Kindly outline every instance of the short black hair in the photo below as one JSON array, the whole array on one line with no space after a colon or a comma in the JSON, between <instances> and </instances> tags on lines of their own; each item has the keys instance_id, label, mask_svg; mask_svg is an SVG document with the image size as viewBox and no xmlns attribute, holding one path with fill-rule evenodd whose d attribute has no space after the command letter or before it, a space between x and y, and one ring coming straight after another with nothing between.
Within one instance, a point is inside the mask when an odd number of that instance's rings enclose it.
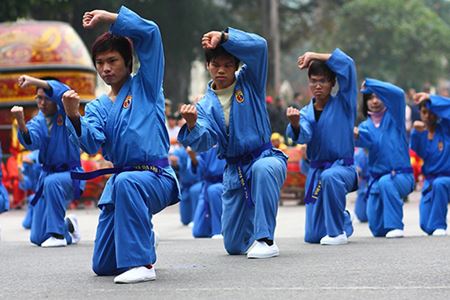
<instances>
[{"instance_id":1,"label":"short black hair","mask_svg":"<svg viewBox=\"0 0 450 300\"><path fill-rule=\"evenodd\" d=\"M361 112L364 117L368 117L368 106L367 102L375 95L372 93L363 93L362 95L362 99Z\"/></svg>"},{"instance_id":2,"label":"short black hair","mask_svg":"<svg viewBox=\"0 0 450 300\"><path fill-rule=\"evenodd\" d=\"M220 45L213 49L205 49L205 58L208 65L213 59L214 59L218 57L225 56L231 57L233 58L235 62L236 68L239 67L240 61L238 58L228 52Z\"/></svg>"},{"instance_id":3,"label":"short black hair","mask_svg":"<svg viewBox=\"0 0 450 300\"><path fill-rule=\"evenodd\" d=\"M336 75L328 66L324 61L318 60L312 60L308 69L308 77L315 76L324 76L327 80L331 81L335 81L336 77Z\"/></svg>"},{"instance_id":4,"label":"short black hair","mask_svg":"<svg viewBox=\"0 0 450 300\"><path fill-rule=\"evenodd\" d=\"M114 35L110 32L106 32L101 35L97 37L93 44L91 49L92 59L94 66L96 66L96 56L100 53L111 51L117 51L121 55L124 60L125 66L127 66L130 73L132 72L133 60L133 46L131 41L128 37Z\"/></svg>"}]
</instances>

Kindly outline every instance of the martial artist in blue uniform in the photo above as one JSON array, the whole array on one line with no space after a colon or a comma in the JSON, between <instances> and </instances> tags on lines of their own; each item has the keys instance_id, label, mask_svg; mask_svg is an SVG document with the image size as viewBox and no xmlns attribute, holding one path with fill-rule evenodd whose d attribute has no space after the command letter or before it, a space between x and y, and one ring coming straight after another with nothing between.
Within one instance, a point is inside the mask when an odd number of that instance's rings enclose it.
<instances>
[{"instance_id":1,"label":"martial artist in blue uniform","mask_svg":"<svg viewBox=\"0 0 450 300\"><path fill-rule=\"evenodd\" d=\"M412 149L423 159L424 163L422 167L422 171L425 177L420 204L420 226L422 230L428 234L436 236L442 236L447 234L447 220L448 203L450 200L450 99L435 95L430 95L426 93L418 93L415 97L416 102L418 102L422 121L415 121L411 136L410 144Z\"/></svg>"},{"instance_id":2,"label":"martial artist in blue uniform","mask_svg":"<svg viewBox=\"0 0 450 300\"><path fill-rule=\"evenodd\" d=\"M368 156L366 152L363 148L356 148L355 151L354 160L358 175L358 183L357 198L356 198L354 211L356 216L360 222L368 222L367 213L367 194L369 174L368 163Z\"/></svg>"},{"instance_id":3,"label":"martial artist in blue uniform","mask_svg":"<svg viewBox=\"0 0 450 300\"><path fill-rule=\"evenodd\" d=\"M362 113L370 116L355 129L356 146L369 149L369 169L370 177L368 191L367 212L369 227L373 235L377 237L384 236L391 238L403 237L403 198L413 191L414 183L408 148L405 123L405 95L402 89L392 84L373 79L366 79L361 91L363 95Z\"/></svg>"},{"instance_id":4,"label":"martial artist in blue uniform","mask_svg":"<svg viewBox=\"0 0 450 300\"><path fill-rule=\"evenodd\" d=\"M231 28L222 32L214 31L206 33L202 39L202 45L205 50L207 68L212 78L207 87L206 94L197 105L185 105L179 110L187 122L180 131L178 138L183 145L190 145L194 151L203 152L218 144L219 158L226 159L227 165L223 174L224 193L222 199L223 203L222 228L225 249L230 254L247 254L247 258L266 258L279 255L279 250L274 241L274 235L280 190L286 177L287 157L279 150L273 148L270 142L271 129L266 108L265 95L267 72L267 42L257 35ZM239 61L243 61L243 66L237 73Z\"/></svg>"},{"instance_id":5,"label":"martial artist in blue uniform","mask_svg":"<svg viewBox=\"0 0 450 300\"><path fill-rule=\"evenodd\" d=\"M309 84L313 97L308 105L299 110L292 107L287 108L287 116L290 122L285 133L295 142L301 144L307 144L307 156L310 161L310 167L307 178L305 199L306 207L305 241L309 243L319 243L323 245L338 245L347 243L349 236L353 233L353 229L349 212L345 210L346 204L346 194L356 189L357 177L353 161L354 148L353 129L356 113L357 91L355 64L352 59L339 49L335 49L331 54L323 53L307 52L298 58L298 64L301 69L308 68ZM336 76L339 86L339 90L335 96L331 95L331 91L336 82Z\"/></svg>"},{"instance_id":6,"label":"martial artist in blue uniform","mask_svg":"<svg viewBox=\"0 0 450 300\"><path fill-rule=\"evenodd\" d=\"M25 124L23 110L21 106L14 106L11 110L13 116L17 119L19 128L18 137L21 144L28 150L39 150L39 160L42 164L42 171L40 175L38 185L39 187L31 204L34 205L30 237L31 243L44 247L58 247L77 243L80 239L76 217L72 215L65 217L67 204L80 194L80 183L71 179L70 170L81 171L79 146L70 142L66 126L66 115L61 100L62 94L70 88L56 80L43 80L22 74L19 78L19 86L23 88L29 86L36 86L36 98L40 113Z\"/></svg>"},{"instance_id":7,"label":"martial artist in blue uniform","mask_svg":"<svg viewBox=\"0 0 450 300\"><path fill-rule=\"evenodd\" d=\"M201 179L202 185L197 204L194 217L193 236L197 238L202 237L210 237L217 238L221 237L222 196L223 192L223 175L226 163L225 160L218 158L218 147L213 147L207 151L199 153L197 159L197 165L192 167L191 169L195 170L201 174Z\"/></svg>"},{"instance_id":8,"label":"martial artist in blue uniform","mask_svg":"<svg viewBox=\"0 0 450 300\"><path fill-rule=\"evenodd\" d=\"M2 182L2 172L1 165L0 166L0 213L4 212L9 210L9 195L7 191ZM2 158L2 153L1 142L0 144L0 164L1 164Z\"/></svg>"},{"instance_id":9,"label":"martial artist in blue uniform","mask_svg":"<svg viewBox=\"0 0 450 300\"><path fill-rule=\"evenodd\" d=\"M27 211L23 221L22 225L26 230L31 228L34 207L30 204L34 198L35 194L39 187L39 181L40 175L42 171L42 166L39 162L39 150L34 150L25 157L22 162L22 166L21 171L22 177L19 183L19 188L24 191L28 192L31 191L32 193L27 197L28 203Z\"/></svg>"},{"instance_id":10,"label":"martial artist in blue uniform","mask_svg":"<svg viewBox=\"0 0 450 300\"><path fill-rule=\"evenodd\" d=\"M86 12L83 17L83 27L90 29L101 23L111 24L110 30L97 38L92 47L92 56L98 73L111 88L110 92L87 104L85 115L81 117L78 109L80 98L75 91L65 92L63 99L68 117L72 125L69 129L74 140L79 141L83 150L90 154L96 153L101 147L105 158L114 164L114 168L101 170L114 173L107 182L98 204L101 210L94 247L93 262L93 269L96 274L103 276L119 275L114 278L114 283L133 283L157 279L153 265L156 261L155 238L151 217L166 207L179 201L179 188L176 176L168 161L169 138L165 124L164 107L164 98L162 86L164 71L164 55L160 31L155 23L142 18L126 7L122 6L117 14L101 10ZM132 61L132 47L131 40L141 65L135 76L131 77Z\"/></svg>"},{"instance_id":11,"label":"martial artist in blue uniform","mask_svg":"<svg viewBox=\"0 0 450 300\"><path fill-rule=\"evenodd\" d=\"M172 167L178 171L178 177L181 190L181 199L179 205L180 217L182 225L187 225L192 224L198 199L201 189L202 184L200 181L200 172L192 172L190 155L185 147L178 147L169 157ZM197 155L193 152L194 157Z\"/></svg>"}]
</instances>

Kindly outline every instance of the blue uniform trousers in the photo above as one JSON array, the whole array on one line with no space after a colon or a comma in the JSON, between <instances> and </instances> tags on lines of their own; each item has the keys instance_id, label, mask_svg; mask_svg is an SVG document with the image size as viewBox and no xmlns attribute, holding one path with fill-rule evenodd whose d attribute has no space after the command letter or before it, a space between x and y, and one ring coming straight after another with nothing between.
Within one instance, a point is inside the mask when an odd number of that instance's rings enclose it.
<instances>
[{"instance_id":1,"label":"blue uniform trousers","mask_svg":"<svg viewBox=\"0 0 450 300\"><path fill-rule=\"evenodd\" d=\"M221 234L222 199L223 189L223 183L215 183L207 186L204 192L208 193L207 194L206 199L202 192L199 197L195 213L194 219L193 236L197 238L198 237L211 237L214 235Z\"/></svg>"},{"instance_id":2,"label":"blue uniform trousers","mask_svg":"<svg viewBox=\"0 0 450 300\"><path fill-rule=\"evenodd\" d=\"M432 234L436 229L447 229L447 220L446 222L448 207L448 203L450 200L450 177L438 177L433 180L432 187L431 191L426 195L422 197L419 208L420 214L420 226L422 230L428 234Z\"/></svg>"},{"instance_id":3,"label":"blue uniform trousers","mask_svg":"<svg viewBox=\"0 0 450 300\"><path fill-rule=\"evenodd\" d=\"M180 216L181 221L183 225L187 225L193 221L196 208L201 188L201 182L199 182L187 187L183 187L181 191L181 200L179 204Z\"/></svg>"},{"instance_id":4,"label":"blue uniform trousers","mask_svg":"<svg viewBox=\"0 0 450 300\"><path fill-rule=\"evenodd\" d=\"M367 190L367 182L363 185L359 186L359 187L357 191L357 197L355 203L355 209L354 209L356 216L360 222L366 222L368 221L367 214L367 196L366 198Z\"/></svg>"},{"instance_id":5,"label":"blue uniform trousers","mask_svg":"<svg viewBox=\"0 0 450 300\"><path fill-rule=\"evenodd\" d=\"M402 221L403 217L403 198L413 191L414 179L412 173L403 173L392 176L389 174L382 176L371 188L367 204L367 212L369 227L372 233L376 237L380 237L385 236L388 231L395 229L399 229L403 230L404 226Z\"/></svg>"},{"instance_id":6,"label":"blue uniform trousers","mask_svg":"<svg viewBox=\"0 0 450 300\"><path fill-rule=\"evenodd\" d=\"M134 171L130 172L123 172L109 179L114 181L109 189L105 189L103 193L110 193L114 204L106 204L101 206L102 210L99 219L95 241L93 259L93 271L99 275L117 275L133 267L148 265L156 263L156 254L154 246L154 238L152 216L178 200L178 191L177 184L172 178L146 171Z\"/></svg>"},{"instance_id":7,"label":"blue uniform trousers","mask_svg":"<svg viewBox=\"0 0 450 300\"><path fill-rule=\"evenodd\" d=\"M345 231L348 237L353 233L353 229L349 213L345 211L346 201L346 194L353 189L357 176L353 166L342 166L338 165L326 169L320 174L320 178L322 189L320 197L314 203L306 204L305 242L312 243L319 243L322 237L326 235L333 237L340 235Z\"/></svg>"},{"instance_id":8,"label":"blue uniform trousers","mask_svg":"<svg viewBox=\"0 0 450 300\"><path fill-rule=\"evenodd\" d=\"M255 240L263 238L274 239L274 235L280 190L284 182L286 175L286 163L282 157L273 156L258 159L251 167L251 194L254 205L249 205L244 196L243 189L239 189L225 190L222 199L223 203L222 224L222 231L224 238L224 244L226 251L230 254L241 254L245 253Z\"/></svg>"},{"instance_id":9,"label":"blue uniform trousers","mask_svg":"<svg viewBox=\"0 0 450 300\"><path fill-rule=\"evenodd\" d=\"M65 220L65 216L67 205L72 201L73 189L72 180L70 176L70 172L59 172L57 173L51 173L44 177L43 193L41 197L37 202L33 209L33 215L30 236L30 241L39 246L53 234L63 235L66 239L68 244L73 243L68 231L68 225Z\"/></svg>"}]
</instances>

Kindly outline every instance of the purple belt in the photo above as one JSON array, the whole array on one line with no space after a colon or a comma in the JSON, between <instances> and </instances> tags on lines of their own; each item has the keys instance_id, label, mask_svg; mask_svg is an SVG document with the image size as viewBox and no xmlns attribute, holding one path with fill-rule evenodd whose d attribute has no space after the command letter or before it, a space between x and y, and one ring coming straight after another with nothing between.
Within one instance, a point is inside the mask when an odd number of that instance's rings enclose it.
<instances>
[{"instance_id":1,"label":"purple belt","mask_svg":"<svg viewBox=\"0 0 450 300\"><path fill-rule=\"evenodd\" d=\"M395 177L397 175L395 174L400 174L413 173L413 169L411 167L407 167L405 168L401 168L392 170L388 172L380 173L370 172L372 179L368 187L365 198L366 199L368 198L373 184L383 176L386 175L391 174L391 177Z\"/></svg>"},{"instance_id":2,"label":"purple belt","mask_svg":"<svg viewBox=\"0 0 450 300\"><path fill-rule=\"evenodd\" d=\"M335 162L336 161L316 160L310 162L310 167L314 169L315 169L311 177L307 192L305 196L305 200L304 200L306 204L310 203L314 203L319 197L321 193L321 183L320 179L315 187L314 187L314 183L316 174L318 170L324 170L330 168ZM343 164L344 166L348 166L353 165L354 161L353 158L343 158ZM314 188L314 192L313 191Z\"/></svg>"}]
</instances>

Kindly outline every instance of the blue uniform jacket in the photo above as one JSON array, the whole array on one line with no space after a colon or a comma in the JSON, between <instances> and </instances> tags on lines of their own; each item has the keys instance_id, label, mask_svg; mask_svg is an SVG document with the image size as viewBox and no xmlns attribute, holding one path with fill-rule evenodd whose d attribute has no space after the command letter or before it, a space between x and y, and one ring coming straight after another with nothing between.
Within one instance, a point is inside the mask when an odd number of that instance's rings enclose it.
<instances>
[{"instance_id":1,"label":"blue uniform jacket","mask_svg":"<svg viewBox=\"0 0 450 300\"><path fill-rule=\"evenodd\" d=\"M82 148L86 153L95 154L101 146L105 159L110 161L116 166L130 166L168 157L169 139L165 124L163 87L162 89L164 70L164 54L160 31L157 25L153 22L142 18L126 7L122 6L119 11L117 19L112 25L110 29L114 35L125 36L132 40L134 49L139 59L140 67L136 75L127 79L113 103L106 94L86 105L85 115L81 119L81 136L78 137L73 126L69 127L73 140L79 140ZM172 177L178 183L174 171L170 166L163 170L163 175ZM102 195L99 205L112 203L108 192ZM112 183L110 179L104 190L110 189Z\"/></svg>"},{"instance_id":2,"label":"blue uniform jacket","mask_svg":"<svg viewBox=\"0 0 450 300\"><path fill-rule=\"evenodd\" d=\"M194 151L201 152L208 150L217 144L218 148L219 158L238 157L251 152L265 144L270 142L271 129L265 102L267 71L267 43L263 38L255 34L248 33L232 28L228 28L229 39L222 44L225 50L242 61L243 65L236 75L236 83L230 111L230 119L228 129L225 123L223 111L218 98L211 87L212 82L209 82L205 96L197 105L198 119L195 127L190 132L185 124L181 129L177 138L183 145L192 147ZM229 189L241 188L237 172L237 165L227 165L224 174L224 188ZM282 152L272 148L263 152L260 157L272 156L277 155L286 158ZM248 178L250 164L241 167Z\"/></svg>"},{"instance_id":3,"label":"blue uniform jacket","mask_svg":"<svg viewBox=\"0 0 450 300\"><path fill-rule=\"evenodd\" d=\"M359 125L359 137L356 141L356 145L359 147L367 148L369 152L369 172L380 174L388 173L395 170L411 167L406 133L405 120L405 96L403 90L392 84L373 79L366 78L365 84L367 92L376 94L383 102L387 108L382 119L380 126L376 128L370 117Z\"/></svg>"},{"instance_id":4,"label":"blue uniform jacket","mask_svg":"<svg viewBox=\"0 0 450 300\"><path fill-rule=\"evenodd\" d=\"M422 167L422 171L425 175L430 174L438 174L442 172L450 172L450 99L439 96L432 95L429 102L426 105L431 111L439 117L434 136L432 140L428 140L428 130L420 132L413 129L411 135L411 148L425 161ZM426 188L424 185L424 191Z\"/></svg>"}]
</instances>

